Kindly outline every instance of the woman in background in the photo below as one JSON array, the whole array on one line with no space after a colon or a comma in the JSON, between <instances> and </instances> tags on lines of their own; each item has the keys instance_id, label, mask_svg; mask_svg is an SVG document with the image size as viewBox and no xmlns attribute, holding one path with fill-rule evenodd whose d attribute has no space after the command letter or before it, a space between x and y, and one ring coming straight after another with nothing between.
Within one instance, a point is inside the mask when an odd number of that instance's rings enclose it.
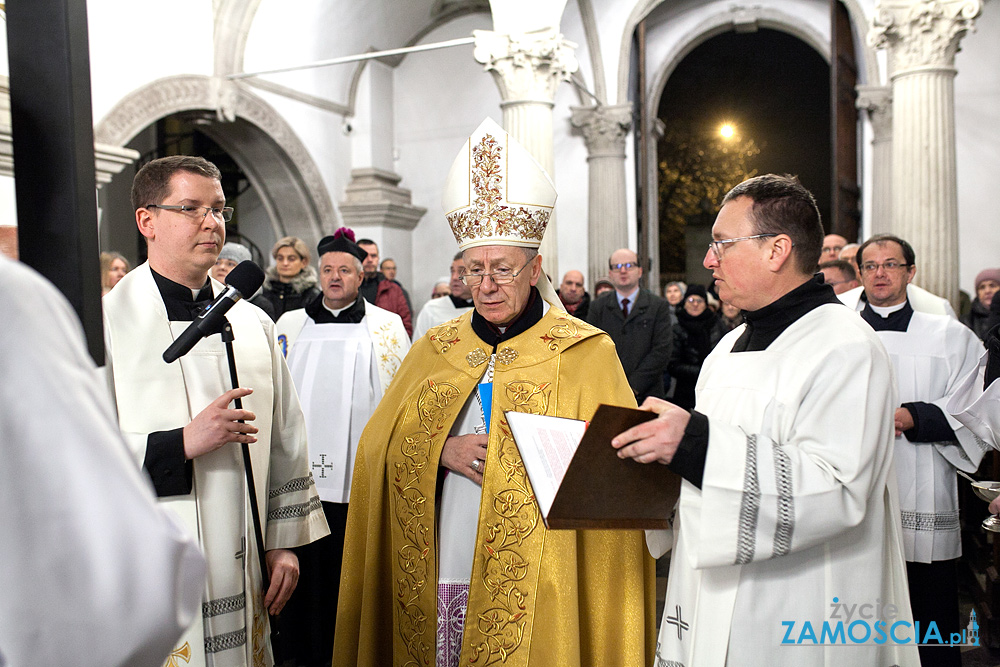
<instances>
[{"instance_id":1,"label":"woman in background","mask_svg":"<svg viewBox=\"0 0 1000 667\"><path fill-rule=\"evenodd\" d=\"M683 308L678 308L676 314L678 321L673 328L673 345L668 369L672 377L677 380L671 402L688 410L695 408L695 386L704 360L725 333L716 313L707 307L707 293L705 287L698 285L689 285L684 297Z\"/></svg>"},{"instance_id":2,"label":"woman in background","mask_svg":"<svg viewBox=\"0 0 1000 667\"><path fill-rule=\"evenodd\" d=\"M310 264L310 253L306 243L296 237L289 236L280 239L274 246L271 252L276 264L267 269L263 293L273 307L275 322L285 312L304 307L313 299L320 294L316 270Z\"/></svg>"},{"instance_id":3,"label":"woman in background","mask_svg":"<svg viewBox=\"0 0 1000 667\"><path fill-rule=\"evenodd\" d=\"M120 253L111 251L112 252L101 252L100 256L102 291L102 296L108 293L121 279L131 268L129 262Z\"/></svg>"}]
</instances>

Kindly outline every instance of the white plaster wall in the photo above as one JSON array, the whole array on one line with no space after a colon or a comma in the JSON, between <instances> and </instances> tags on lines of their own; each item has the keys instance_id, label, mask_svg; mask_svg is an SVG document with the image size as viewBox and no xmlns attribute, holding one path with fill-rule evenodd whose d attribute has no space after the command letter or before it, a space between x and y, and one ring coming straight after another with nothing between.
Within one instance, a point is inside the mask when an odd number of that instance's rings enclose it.
<instances>
[{"instance_id":1,"label":"white plaster wall","mask_svg":"<svg viewBox=\"0 0 1000 667\"><path fill-rule=\"evenodd\" d=\"M473 57L473 45L411 54L396 68L394 81L396 157L395 172L403 177L401 185L412 190L412 203L428 209L413 233L411 257L395 256L399 269L399 279L409 290L414 308L417 312L428 299L435 279L446 274L458 247L447 223L441 204L441 194L447 173L455 157L467 138L487 116L502 124L499 92L492 78ZM484 13L459 18L429 33L421 43L428 43L468 36L476 29L487 30L492 28L491 16Z\"/></svg>"},{"instance_id":2,"label":"white plaster wall","mask_svg":"<svg viewBox=\"0 0 1000 667\"><path fill-rule=\"evenodd\" d=\"M1000 189L1000 66L1000 3L985 2L982 14L976 21L976 31L966 35L961 44L962 49L956 57L955 100L957 177L958 189L960 287L974 297L974 280L977 273L985 267L1000 267L1000 219L997 213L997 193Z\"/></svg>"},{"instance_id":3,"label":"white plaster wall","mask_svg":"<svg viewBox=\"0 0 1000 667\"><path fill-rule=\"evenodd\" d=\"M175 0L169 3L135 2L119 0L90 0L87 4L92 90L92 109L95 123L101 119L116 103L132 91L160 78L180 74L211 75L213 66L213 4L204 0Z\"/></svg>"}]
</instances>

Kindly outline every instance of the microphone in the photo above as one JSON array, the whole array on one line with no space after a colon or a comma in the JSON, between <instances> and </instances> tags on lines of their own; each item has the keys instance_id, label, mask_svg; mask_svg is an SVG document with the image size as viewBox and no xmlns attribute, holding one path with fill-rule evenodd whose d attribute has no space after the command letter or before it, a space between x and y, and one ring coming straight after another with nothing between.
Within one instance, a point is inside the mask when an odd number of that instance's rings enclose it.
<instances>
[{"instance_id":1,"label":"microphone","mask_svg":"<svg viewBox=\"0 0 1000 667\"><path fill-rule=\"evenodd\" d=\"M226 278L227 288L191 324L167 349L162 355L165 363L171 363L189 352L200 339L221 331L226 312L241 299L254 294L264 282L264 272L250 260L245 260L232 269Z\"/></svg>"}]
</instances>

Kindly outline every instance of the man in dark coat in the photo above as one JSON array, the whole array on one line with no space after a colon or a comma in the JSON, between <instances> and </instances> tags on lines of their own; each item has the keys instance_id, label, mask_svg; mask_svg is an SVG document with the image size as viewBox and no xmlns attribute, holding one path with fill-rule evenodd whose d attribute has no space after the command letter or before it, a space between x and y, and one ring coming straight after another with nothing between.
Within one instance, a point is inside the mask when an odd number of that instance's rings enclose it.
<instances>
[{"instance_id":1,"label":"man in dark coat","mask_svg":"<svg viewBox=\"0 0 1000 667\"><path fill-rule=\"evenodd\" d=\"M557 294L567 312L581 319L586 319L591 300L590 296L585 290L584 276L580 271L570 270L565 274Z\"/></svg>"},{"instance_id":2,"label":"man in dark coat","mask_svg":"<svg viewBox=\"0 0 1000 667\"><path fill-rule=\"evenodd\" d=\"M610 255L609 278L615 287L614 291L605 293L593 301L588 312L587 321L608 333L616 345L618 355L637 401L640 405L647 396L665 398L663 374L671 354L672 336L669 305L665 300L637 286L642 273L636 253L628 249L621 249Z\"/></svg>"},{"instance_id":3,"label":"man in dark coat","mask_svg":"<svg viewBox=\"0 0 1000 667\"><path fill-rule=\"evenodd\" d=\"M361 239L356 242L367 254L367 258L363 262L364 280L360 288L361 295L369 302L379 307L399 315L402 320L408 336L412 336L413 330L412 316L408 298L400 284L393 280L388 279L378 270L379 262L379 250L377 244L369 239Z\"/></svg>"}]
</instances>

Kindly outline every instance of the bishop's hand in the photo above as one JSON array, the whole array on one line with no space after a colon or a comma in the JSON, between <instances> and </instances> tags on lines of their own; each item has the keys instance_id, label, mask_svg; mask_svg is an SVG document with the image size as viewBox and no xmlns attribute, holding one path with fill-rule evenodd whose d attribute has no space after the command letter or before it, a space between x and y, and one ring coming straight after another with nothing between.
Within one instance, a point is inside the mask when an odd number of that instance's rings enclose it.
<instances>
[{"instance_id":1,"label":"bishop's hand","mask_svg":"<svg viewBox=\"0 0 1000 667\"><path fill-rule=\"evenodd\" d=\"M299 575L299 562L295 553L287 549L273 549L265 552L265 558L268 569L270 581L269 589L265 593L264 604L270 614L275 615L280 613L297 586Z\"/></svg>"},{"instance_id":2,"label":"bishop's hand","mask_svg":"<svg viewBox=\"0 0 1000 667\"><path fill-rule=\"evenodd\" d=\"M225 392L197 415L183 430L183 442L185 458L190 460L216 450L228 442L253 443L257 440L252 434L257 433L258 428L248 423L240 423L239 419L249 422L255 419L254 413L244 409L230 409L228 405L236 399L249 395L254 390L247 388L237 388Z\"/></svg>"},{"instance_id":3,"label":"bishop's hand","mask_svg":"<svg viewBox=\"0 0 1000 667\"><path fill-rule=\"evenodd\" d=\"M470 434L459 436L451 436L446 439L440 458L440 465L466 477L482 487L487 446L488 435L484 434Z\"/></svg>"},{"instance_id":4,"label":"bishop's hand","mask_svg":"<svg viewBox=\"0 0 1000 667\"><path fill-rule=\"evenodd\" d=\"M668 465L672 460L690 419L689 412L669 402L648 396L639 409L656 413L658 417L629 429L612 439L612 445L617 449L619 458L631 458L641 463L657 462Z\"/></svg>"}]
</instances>

